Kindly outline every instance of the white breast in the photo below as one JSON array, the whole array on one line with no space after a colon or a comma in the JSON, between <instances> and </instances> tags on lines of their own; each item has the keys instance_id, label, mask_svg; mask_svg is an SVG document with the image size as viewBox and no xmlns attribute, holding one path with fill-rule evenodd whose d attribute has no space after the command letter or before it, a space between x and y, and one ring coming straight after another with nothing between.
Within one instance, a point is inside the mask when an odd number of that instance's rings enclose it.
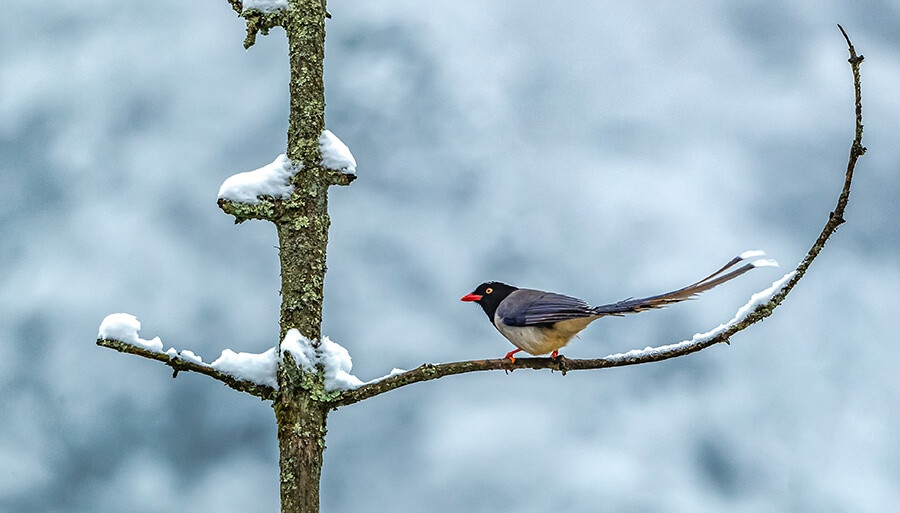
<instances>
[{"instance_id":1,"label":"white breast","mask_svg":"<svg viewBox=\"0 0 900 513\"><path fill-rule=\"evenodd\" d=\"M598 317L593 317L564 321L556 323L553 328L549 328L533 326L523 327L507 326L499 322L498 316L495 315L494 324L501 334L517 347L532 355L541 355L550 353L564 347L571 339L575 335Z\"/></svg>"}]
</instances>

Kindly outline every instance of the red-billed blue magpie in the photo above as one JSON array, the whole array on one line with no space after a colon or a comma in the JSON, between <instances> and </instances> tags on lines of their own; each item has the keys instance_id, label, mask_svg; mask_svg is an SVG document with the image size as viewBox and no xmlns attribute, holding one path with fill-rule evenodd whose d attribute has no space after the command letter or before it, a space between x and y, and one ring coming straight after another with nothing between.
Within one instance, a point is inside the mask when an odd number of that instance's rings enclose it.
<instances>
[{"instance_id":1,"label":"red-billed blue magpie","mask_svg":"<svg viewBox=\"0 0 900 513\"><path fill-rule=\"evenodd\" d=\"M557 358L559 349L563 347L577 334L594 321L605 316L635 313L694 298L698 294L734 278L756 267L778 265L773 259L758 259L734 269L737 265L749 259L764 256L763 251L748 251L734 258L716 272L697 282L672 292L638 299L631 298L614 303L598 306L592 306L580 299L551 292L519 288L496 281L482 283L473 292L462 297L461 301L478 303L499 332L518 348L506 354L505 358L515 361L514 354L523 351L532 355L551 354L551 358Z\"/></svg>"}]
</instances>

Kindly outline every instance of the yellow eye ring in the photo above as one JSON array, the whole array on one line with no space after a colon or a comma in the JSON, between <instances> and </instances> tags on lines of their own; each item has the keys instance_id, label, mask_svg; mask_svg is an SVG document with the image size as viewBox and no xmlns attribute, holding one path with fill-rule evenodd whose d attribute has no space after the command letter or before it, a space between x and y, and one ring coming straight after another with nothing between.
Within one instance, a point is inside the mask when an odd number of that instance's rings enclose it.
<instances>
[{"instance_id":1,"label":"yellow eye ring","mask_svg":"<svg viewBox=\"0 0 900 513\"><path fill-rule=\"evenodd\" d=\"M489 287L485 290L486 295L487 294L491 294L493 291L493 289Z\"/></svg>"}]
</instances>

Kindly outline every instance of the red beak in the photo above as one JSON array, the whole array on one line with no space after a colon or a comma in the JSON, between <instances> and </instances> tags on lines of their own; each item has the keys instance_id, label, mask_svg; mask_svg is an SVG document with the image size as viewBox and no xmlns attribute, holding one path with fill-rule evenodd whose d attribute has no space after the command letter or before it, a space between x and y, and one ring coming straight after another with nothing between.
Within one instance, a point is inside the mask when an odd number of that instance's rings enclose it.
<instances>
[{"instance_id":1,"label":"red beak","mask_svg":"<svg viewBox=\"0 0 900 513\"><path fill-rule=\"evenodd\" d=\"M479 301L482 297L481 295L473 294L467 294L461 298L461 301L468 302L475 302Z\"/></svg>"}]
</instances>

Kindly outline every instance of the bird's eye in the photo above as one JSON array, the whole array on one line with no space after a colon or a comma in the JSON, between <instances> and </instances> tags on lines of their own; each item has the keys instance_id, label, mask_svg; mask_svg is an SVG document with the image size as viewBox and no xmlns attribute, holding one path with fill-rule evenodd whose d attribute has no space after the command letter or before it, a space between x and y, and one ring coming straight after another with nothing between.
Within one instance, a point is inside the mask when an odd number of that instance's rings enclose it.
<instances>
[{"instance_id":1,"label":"bird's eye","mask_svg":"<svg viewBox=\"0 0 900 513\"><path fill-rule=\"evenodd\" d=\"M489 287L485 290L486 295L487 294L491 294L493 291L493 289Z\"/></svg>"}]
</instances>

